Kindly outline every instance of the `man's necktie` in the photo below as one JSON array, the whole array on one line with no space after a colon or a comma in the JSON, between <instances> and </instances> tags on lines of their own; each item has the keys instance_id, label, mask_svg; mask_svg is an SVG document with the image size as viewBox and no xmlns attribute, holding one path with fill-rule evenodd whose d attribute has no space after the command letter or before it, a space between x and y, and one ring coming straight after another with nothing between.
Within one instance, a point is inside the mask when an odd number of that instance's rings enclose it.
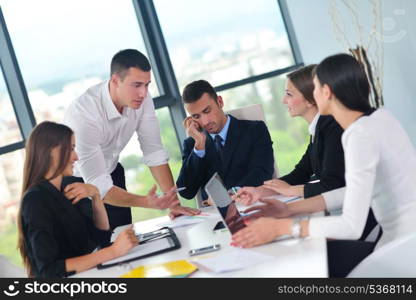
<instances>
[{"instance_id":1,"label":"man's necktie","mask_svg":"<svg viewBox=\"0 0 416 300\"><path fill-rule=\"evenodd\" d=\"M222 142L223 140L221 136L220 135L216 135L214 138L215 145L218 155L221 166L222 166L223 162L224 162L223 157L223 147Z\"/></svg>"}]
</instances>

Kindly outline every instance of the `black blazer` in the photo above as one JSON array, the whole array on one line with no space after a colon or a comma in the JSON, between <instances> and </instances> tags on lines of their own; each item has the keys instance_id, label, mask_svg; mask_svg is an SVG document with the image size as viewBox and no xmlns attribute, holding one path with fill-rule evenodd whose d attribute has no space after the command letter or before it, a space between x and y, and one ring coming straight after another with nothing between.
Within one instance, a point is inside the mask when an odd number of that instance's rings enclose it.
<instances>
[{"instance_id":1,"label":"black blazer","mask_svg":"<svg viewBox=\"0 0 416 300\"><path fill-rule=\"evenodd\" d=\"M236 186L257 186L262 185L264 181L272 178L274 167L274 159L271 139L265 123L261 121L257 121L239 120L229 115L231 119L223 151L224 163L221 167L218 162L218 156L214 142L210 135L205 131L206 137L205 157L200 158L193 152L195 141L190 137L184 140L184 150L182 160L182 167L176 183L178 187L186 187L186 190L180 192L181 196L188 199L193 198L201 187L205 185L215 172L219 173L227 189Z\"/></svg>"},{"instance_id":2,"label":"black blazer","mask_svg":"<svg viewBox=\"0 0 416 300\"><path fill-rule=\"evenodd\" d=\"M26 192L22 200L22 206L21 213L23 234L25 239L26 249L35 277L64 277L70 274L66 272L65 263L65 259L80 256L90 253L99 245L103 246L109 243L112 232L97 229L89 216L84 215L82 205L91 205L91 200L87 199L82 199L78 204L74 205L59 191L51 184L47 181L44 181L39 184L32 187Z\"/></svg>"},{"instance_id":3,"label":"black blazer","mask_svg":"<svg viewBox=\"0 0 416 300\"><path fill-rule=\"evenodd\" d=\"M287 175L280 178L282 180L292 185L305 184L304 189L304 197L306 198L321 194L325 192L345 186L345 177L344 154L341 142L341 138L343 130L332 116L320 116L317 123L316 128L314 142L310 142L306 151L302 158L293 171ZM312 179L320 179L319 183L306 183L311 180L312 175L316 175Z\"/></svg>"}]
</instances>

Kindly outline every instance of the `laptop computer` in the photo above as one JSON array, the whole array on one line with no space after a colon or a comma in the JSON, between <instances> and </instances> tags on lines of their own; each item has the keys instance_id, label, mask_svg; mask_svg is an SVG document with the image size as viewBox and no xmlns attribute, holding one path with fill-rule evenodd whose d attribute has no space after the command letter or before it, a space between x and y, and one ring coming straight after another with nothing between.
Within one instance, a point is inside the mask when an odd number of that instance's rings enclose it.
<instances>
[{"instance_id":1,"label":"laptop computer","mask_svg":"<svg viewBox=\"0 0 416 300\"><path fill-rule=\"evenodd\" d=\"M223 222L228 229L233 234L245 227L246 227L243 220L243 217L238 210L236 204L232 199L228 193L225 187L221 178L218 173L214 173L214 174L205 186L205 190L210 198L212 199L214 205L219 212L223 220Z\"/></svg>"}]
</instances>

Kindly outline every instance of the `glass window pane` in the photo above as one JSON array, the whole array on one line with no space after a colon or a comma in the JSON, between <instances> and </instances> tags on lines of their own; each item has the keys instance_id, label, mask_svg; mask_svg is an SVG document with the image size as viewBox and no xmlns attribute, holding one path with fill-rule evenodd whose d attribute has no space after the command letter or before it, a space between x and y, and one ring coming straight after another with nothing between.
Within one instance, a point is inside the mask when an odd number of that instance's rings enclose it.
<instances>
[{"instance_id":1,"label":"glass window pane","mask_svg":"<svg viewBox=\"0 0 416 300\"><path fill-rule=\"evenodd\" d=\"M0 68L0 147L6 146L20 141L22 140L21 134L20 130L13 107L8 92L3 75Z\"/></svg>"},{"instance_id":2,"label":"glass window pane","mask_svg":"<svg viewBox=\"0 0 416 300\"><path fill-rule=\"evenodd\" d=\"M127 190L133 193L144 195L146 194L155 182L148 167L141 163L142 155L136 134L135 134L120 155L120 160L125 170L126 176L126 182ZM162 142L165 148L169 153L169 163L175 182L182 164L181 161L181 154L177 139L171 119L168 106L155 110L159 121L161 132ZM167 214L167 212L158 210L141 208L132 208L133 218L133 222L144 220L165 215ZM181 201L183 205L195 207L194 201L183 199Z\"/></svg>"},{"instance_id":3,"label":"glass window pane","mask_svg":"<svg viewBox=\"0 0 416 300\"><path fill-rule=\"evenodd\" d=\"M274 153L280 176L282 176L290 172L305 152L309 141L307 125L306 121L300 118L291 118L287 111L287 107L283 104L281 100L283 96L286 77L285 75L261 81L217 93L222 96L225 104L225 110L261 103L265 112L266 123L268 127L273 143Z\"/></svg>"},{"instance_id":4,"label":"glass window pane","mask_svg":"<svg viewBox=\"0 0 416 300\"><path fill-rule=\"evenodd\" d=\"M80 0L66 1L44 0L37 1L5 0L2 4L2 8L8 28L37 122L47 119L61 122L65 110L69 103L92 85L109 78L111 57L118 51L127 48L134 48L146 53L136 14L131 0L113 0L109 1L93 0L84 1ZM159 94L154 78L149 90L154 98Z\"/></svg>"},{"instance_id":5,"label":"glass window pane","mask_svg":"<svg viewBox=\"0 0 416 300\"><path fill-rule=\"evenodd\" d=\"M193 1L183 0L154 0L155 5L181 91L188 82L199 79L205 79L209 81L215 86L293 65L294 61L281 14L276 0L264 0L250 1L228 0Z\"/></svg>"},{"instance_id":6,"label":"glass window pane","mask_svg":"<svg viewBox=\"0 0 416 300\"><path fill-rule=\"evenodd\" d=\"M24 149L0 155L0 239L0 254L5 256L10 259L11 262L17 265L22 265L20 254L16 251L17 239L17 227L16 219L18 212L21 191L24 156Z\"/></svg>"}]
</instances>

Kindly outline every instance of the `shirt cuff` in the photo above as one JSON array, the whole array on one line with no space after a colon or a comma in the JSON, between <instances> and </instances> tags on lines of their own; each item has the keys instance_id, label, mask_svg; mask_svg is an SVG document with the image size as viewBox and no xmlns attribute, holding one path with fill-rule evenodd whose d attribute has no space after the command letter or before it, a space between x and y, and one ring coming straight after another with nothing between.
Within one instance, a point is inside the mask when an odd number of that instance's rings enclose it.
<instances>
[{"instance_id":1,"label":"shirt cuff","mask_svg":"<svg viewBox=\"0 0 416 300\"><path fill-rule=\"evenodd\" d=\"M322 194L323 197L328 211L336 210L342 208L344 200L346 188L342 187L343 188L340 188L323 193Z\"/></svg>"},{"instance_id":2,"label":"shirt cuff","mask_svg":"<svg viewBox=\"0 0 416 300\"><path fill-rule=\"evenodd\" d=\"M194 147L193 151L199 158L203 158L205 155L205 149L203 150L198 150L195 148Z\"/></svg>"},{"instance_id":3,"label":"shirt cuff","mask_svg":"<svg viewBox=\"0 0 416 300\"><path fill-rule=\"evenodd\" d=\"M99 176L93 180L89 181L86 182L92 184L95 186L96 186L99 191L101 199L103 199L111 188L112 188L114 184L110 175L105 174Z\"/></svg>"},{"instance_id":4,"label":"shirt cuff","mask_svg":"<svg viewBox=\"0 0 416 300\"><path fill-rule=\"evenodd\" d=\"M310 237L326 237L326 233L325 226L326 222L325 218L329 218L327 217L314 217L309 219L309 229L308 227Z\"/></svg>"},{"instance_id":5,"label":"shirt cuff","mask_svg":"<svg viewBox=\"0 0 416 300\"><path fill-rule=\"evenodd\" d=\"M169 159L169 157L168 152L164 149L162 149L145 155L144 156L142 160L142 161L146 166L150 167L163 165L168 163Z\"/></svg>"}]
</instances>

